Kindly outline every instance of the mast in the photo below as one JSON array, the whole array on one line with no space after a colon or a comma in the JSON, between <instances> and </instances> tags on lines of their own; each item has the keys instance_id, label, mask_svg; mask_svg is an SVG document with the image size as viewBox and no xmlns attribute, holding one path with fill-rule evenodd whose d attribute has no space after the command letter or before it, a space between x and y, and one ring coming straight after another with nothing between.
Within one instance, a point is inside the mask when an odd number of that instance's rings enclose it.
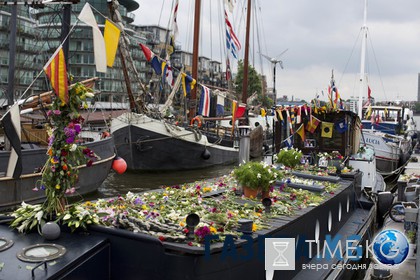
<instances>
[{"instance_id":1,"label":"mast","mask_svg":"<svg viewBox=\"0 0 420 280\"><path fill-rule=\"evenodd\" d=\"M196 80L197 80L198 76L198 67L199 45L199 40L200 20L201 4L201 0L195 0L195 4L194 25L193 50L192 71L192 78ZM189 106L189 119L191 119L195 117L196 111L196 105L197 87L194 87L191 91L191 96Z\"/></svg>"},{"instance_id":2,"label":"mast","mask_svg":"<svg viewBox=\"0 0 420 280\"><path fill-rule=\"evenodd\" d=\"M242 103L246 104L247 98L248 77L248 73L249 53L249 44L250 30L251 10L251 0L247 0L247 14L246 29L245 50L244 62L243 71L244 71L243 76L242 98Z\"/></svg>"},{"instance_id":3,"label":"mast","mask_svg":"<svg viewBox=\"0 0 420 280\"><path fill-rule=\"evenodd\" d=\"M135 100L131 85L130 74L135 79L138 84L138 88L143 90L146 94L146 90L143 84L140 80L138 72L134 65L131 55L129 51L129 41L125 34L124 30L124 26L122 22L122 17L118 10L119 4L118 0L111 0L108 4L111 16L112 21L117 24L121 31L121 37L119 43L119 49L122 66L123 73L129 99L130 106L131 112L144 113L148 113L147 107L146 107L142 98Z\"/></svg>"},{"instance_id":4,"label":"mast","mask_svg":"<svg viewBox=\"0 0 420 280\"><path fill-rule=\"evenodd\" d=\"M365 64L365 60L367 44L367 0L365 0L364 13L364 22L362 28L362 45L361 54L360 75L359 95L358 106L358 115L361 120L362 118L362 105L363 93L366 92L366 81Z\"/></svg>"}]
</instances>

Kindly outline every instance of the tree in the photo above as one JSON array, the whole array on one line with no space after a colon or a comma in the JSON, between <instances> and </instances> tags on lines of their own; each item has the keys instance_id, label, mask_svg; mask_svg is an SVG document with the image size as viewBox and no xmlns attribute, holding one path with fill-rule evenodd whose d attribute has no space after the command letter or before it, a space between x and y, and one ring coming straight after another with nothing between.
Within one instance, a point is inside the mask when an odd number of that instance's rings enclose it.
<instances>
[{"instance_id":1,"label":"tree","mask_svg":"<svg viewBox=\"0 0 420 280\"><path fill-rule=\"evenodd\" d=\"M248 71L248 78L247 97L251 96L254 92L257 92L259 102L262 98L261 99L262 92L262 88L260 75L256 72L255 68L250 65L249 64ZM238 100L242 100L243 79L244 73L244 65L242 60L238 60L238 72L235 81L236 95L238 98Z\"/></svg>"}]
</instances>

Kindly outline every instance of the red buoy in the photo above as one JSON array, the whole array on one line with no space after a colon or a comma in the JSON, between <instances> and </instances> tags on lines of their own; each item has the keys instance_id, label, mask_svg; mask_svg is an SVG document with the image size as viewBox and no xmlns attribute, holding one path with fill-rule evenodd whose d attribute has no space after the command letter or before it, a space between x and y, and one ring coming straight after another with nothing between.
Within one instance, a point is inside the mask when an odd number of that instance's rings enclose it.
<instances>
[{"instance_id":1,"label":"red buoy","mask_svg":"<svg viewBox=\"0 0 420 280\"><path fill-rule=\"evenodd\" d=\"M112 169L118 173L119 174L123 174L127 169L127 164L125 160L123 158L119 157L115 157L112 164Z\"/></svg>"}]
</instances>

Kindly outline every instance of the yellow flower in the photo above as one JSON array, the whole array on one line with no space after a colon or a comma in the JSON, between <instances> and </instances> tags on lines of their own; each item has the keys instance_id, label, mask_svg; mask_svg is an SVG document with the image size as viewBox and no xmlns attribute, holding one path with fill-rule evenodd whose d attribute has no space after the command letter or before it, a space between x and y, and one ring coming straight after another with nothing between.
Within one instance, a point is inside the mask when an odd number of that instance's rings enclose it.
<instances>
[{"instance_id":1,"label":"yellow flower","mask_svg":"<svg viewBox=\"0 0 420 280\"><path fill-rule=\"evenodd\" d=\"M216 228L215 228L211 226L210 225L210 229L209 227L211 233L216 234L217 232Z\"/></svg>"},{"instance_id":2,"label":"yellow flower","mask_svg":"<svg viewBox=\"0 0 420 280\"><path fill-rule=\"evenodd\" d=\"M252 230L253 232L257 231L258 228L256 224L254 222L252 226Z\"/></svg>"},{"instance_id":3,"label":"yellow flower","mask_svg":"<svg viewBox=\"0 0 420 280\"><path fill-rule=\"evenodd\" d=\"M208 192L212 191L212 188L210 187L204 187L203 190L203 192Z\"/></svg>"},{"instance_id":4,"label":"yellow flower","mask_svg":"<svg viewBox=\"0 0 420 280\"><path fill-rule=\"evenodd\" d=\"M185 226L185 223L181 221L179 224L182 228L183 227Z\"/></svg>"},{"instance_id":5,"label":"yellow flower","mask_svg":"<svg viewBox=\"0 0 420 280\"><path fill-rule=\"evenodd\" d=\"M58 183L55 187L58 191L61 187Z\"/></svg>"},{"instance_id":6,"label":"yellow flower","mask_svg":"<svg viewBox=\"0 0 420 280\"><path fill-rule=\"evenodd\" d=\"M146 205L142 205L142 209L145 210L147 210L147 206Z\"/></svg>"}]
</instances>

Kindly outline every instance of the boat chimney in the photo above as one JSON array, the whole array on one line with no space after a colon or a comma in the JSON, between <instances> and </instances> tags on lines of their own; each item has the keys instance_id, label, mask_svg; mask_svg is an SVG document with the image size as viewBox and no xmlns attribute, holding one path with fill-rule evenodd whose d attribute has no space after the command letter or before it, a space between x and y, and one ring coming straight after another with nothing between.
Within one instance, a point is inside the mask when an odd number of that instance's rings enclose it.
<instances>
[{"instance_id":1,"label":"boat chimney","mask_svg":"<svg viewBox=\"0 0 420 280\"><path fill-rule=\"evenodd\" d=\"M238 126L240 136L239 151L239 163L242 164L248 162L250 157L250 126L240 125L242 126Z\"/></svg>"}]
</instances>

